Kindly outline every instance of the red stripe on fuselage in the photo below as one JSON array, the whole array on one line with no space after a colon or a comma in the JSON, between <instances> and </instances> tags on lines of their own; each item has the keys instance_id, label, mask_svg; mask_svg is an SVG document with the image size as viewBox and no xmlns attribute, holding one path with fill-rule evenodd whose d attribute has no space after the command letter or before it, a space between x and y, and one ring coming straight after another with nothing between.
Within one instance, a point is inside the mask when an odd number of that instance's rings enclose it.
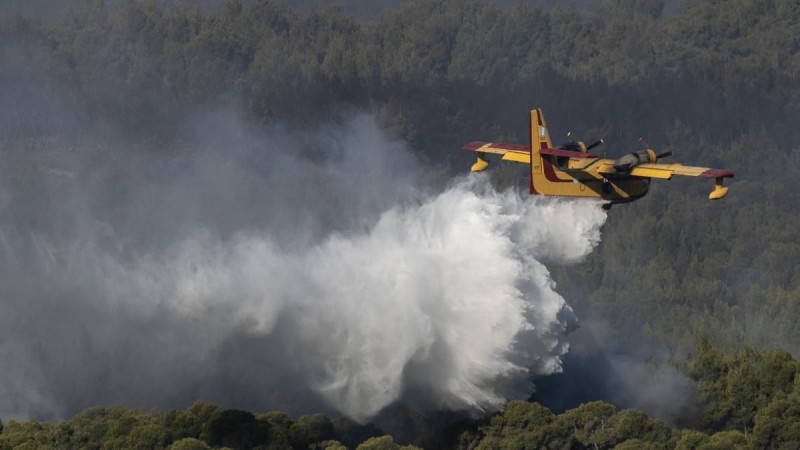
<instances>
[{"instance_id":1,"label":"red stripe on fuselage","mask_svg":"<svg viewBox=\"0 0 800 450\"><path fill-rule=\"evenodd\" d=\"M542 158L544 173L546 179L550 182L564 183L568 183L573 182L573 179L565 180L559 178L555 172L555 170L551 161L549 161L549 158Z\"/></svg>"},{"instance_id":2,"label":"red stripe on fuselage","mask_svg":"<svg viewBox=\"0 0 800 450\"><path fill-rule=\"evenodd\" d=\"M530 155L529 176L529 192L532 196L539 193L535 190L533 173L535 161L534 160L534 153L533 149L534 144L533 125L531 120L529 116L529 134L530 142L529 151ZM538 117L539 115L537 111L537 122L539 121Z\"/></svg>"},{"instance_id":3,"label":"red stripe on fuselage","mask_svg":"<svg viewBox=\"0 0 800 450\"><path fill-rule=\"evenodd\" d=\"M543 148L540 152L540 154L573 158L584 159L597 159L598 156L588 153L568 150L560 149L555 149Z\"/></svg>"}]
</instances>

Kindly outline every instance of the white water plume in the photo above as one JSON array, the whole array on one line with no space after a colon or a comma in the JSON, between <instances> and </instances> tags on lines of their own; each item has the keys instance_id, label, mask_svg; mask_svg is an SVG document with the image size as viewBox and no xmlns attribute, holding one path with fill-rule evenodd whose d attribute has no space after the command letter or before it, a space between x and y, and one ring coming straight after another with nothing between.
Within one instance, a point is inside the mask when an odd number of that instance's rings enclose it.
<instances>
[{"instance_id":1,"label":"white water plume","mask_svg":"<svg viewBox=\"0 0 800 450\"><path fill-rule=\"evenodd\" d=\"M18 231L3 234L4 288L0 352L15 371L0 372L0 384L25 395L0 391L0 415L60 415L77 407L110 402L142 407L169 406L202 396L228 406L265 410L290 404L306 410L305 396L321 398L333 409L363 421L395 402L407 402L419 408L480 412L498 410L509 398L524 398L531 394L530 374L546 374L560 370L570 312L543 263L574 263L597 245L605 215L597 203L543 199L512 191L494 192L483 176L467 176L440 193L423 195L390 161L410 157L400 145L385 140L372 120L359 117L336 133L322 133L344 156L313 161L291 157L280 137L270 137L282 153L270 161L270 173L253 176L234 193L236 198L254 185L276 183L272 177L317 179L326 199L340 205L340 210L308 200L317 195L294 193L291 202L278 195L261 205L272 213L260 226L245 226L224 237L202 225L180 239L171 234L165 247L131 251L114 230L104 239L117 244L107 246L84 240L59 241L54 237L23 238ZM284 225L293 214L318 221L330 219L335 225L320 233L320 226L286 229ZM368 152L371 174L348 173L341 161L355 162ZM163 195L182 198L197 180L181 177ZM20 322L33 326L20 332Z\"/></svg>"},{"instance_id":2,"label":"white water plume","mask_svg":"<svg viewBox=\"0 0 800 450\"><path fill-rule=\"evenodd\" d=\"M521 201L516 194L475 193L472 184L466 181L419 205L393 208L385 213L367 233L348 236L334 235L318 245L300 252L278 252L268 236L241 236L231 247L220 247L201 239L187 243L158 270L159 277L169 276L167 298L175 298L174 307L182 316L196 320L210 316L224 330L245 329L254 334L273 334L276 321L282 320L291 331L282 340L309 383L339 410L363 420L402 396L404 389L421 389L433 394L442 407L457 409L498 409L507 398L498 381L526 375L530 366L542 374L558 370L565 324L559 315L566 303L554 290L546 268L536 260L536 249L545 248L547 257L570 261L589 251L597 242L604 215L596 205L571 202ZM525 333L535 336L532 345L519 345ZM595 226L571 223L592 220ZM562 246L541 239L566 242Z\"/></svg>"}]
</instances>

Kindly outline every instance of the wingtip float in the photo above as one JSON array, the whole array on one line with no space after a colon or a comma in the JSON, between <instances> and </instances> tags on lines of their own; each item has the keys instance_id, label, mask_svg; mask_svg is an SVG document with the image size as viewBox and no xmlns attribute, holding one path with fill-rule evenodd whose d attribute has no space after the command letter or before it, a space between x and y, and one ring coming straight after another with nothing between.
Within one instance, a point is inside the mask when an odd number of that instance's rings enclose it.
<instances>
[{"instance_id":1,"label":"wingtip float","mask_svg":"<svg viewBox=\"0 0 800 450\"><path fill-rule=\"evenodd\" d=\"M713 191L709 194L709 199L716 200L726 196L728 188L723 185L724 178L731 178L735 175L727 170L701 167L685 166L679 163L665 164L657 161L672 155L671 150L658 155L652 148L633 152L616 159L604 159L588 152L604 143L603 138L589 145L579 141L572 141L554 148L552 144L541 109L535 109L530 112L530 146L476 141L466 144L463 148L477 153L477 160L471 167L471 171L478 172L488 168L489 162L485 157L490 153L501 155L503 160L527 164L530 172L530 194L553 196L598 198L607 202L603 208L609 208L614 204L631 202L647 195L651 179L670 179L675 175L714 178L715 184Z\"/></svg>"}]
</instances>

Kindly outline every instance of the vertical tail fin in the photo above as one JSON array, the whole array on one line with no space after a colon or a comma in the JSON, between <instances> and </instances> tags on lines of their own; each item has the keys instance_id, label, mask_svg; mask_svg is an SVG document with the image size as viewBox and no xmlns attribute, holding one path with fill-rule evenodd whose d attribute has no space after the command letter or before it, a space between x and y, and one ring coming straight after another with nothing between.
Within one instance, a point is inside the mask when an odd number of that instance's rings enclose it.
<instances>
[{"instance_id":1,"label":"vertical tail fin","mask_svg":"<svg viewBox=\"0 0 800 450\"><path fill-rule=\"evenodd\" d=\"M534 179L542 179L542 162L539 150L546 148L552 148L552 144L542 111L538 108L530 111L530 149L531 153L530 162L530 194L538 194L534 184Z\"/></svg>"},{"instance_id":2,"label":"vertical tail fin","mask_svg":"<svg viewBox=\"0 0 800 450\"><path fill-rule=\"evenodd\" d=\"M552 144L542 111L538 108L530 111L531 143L531 147L537 149L552 148Z\"/></svg>"}]
</instances>

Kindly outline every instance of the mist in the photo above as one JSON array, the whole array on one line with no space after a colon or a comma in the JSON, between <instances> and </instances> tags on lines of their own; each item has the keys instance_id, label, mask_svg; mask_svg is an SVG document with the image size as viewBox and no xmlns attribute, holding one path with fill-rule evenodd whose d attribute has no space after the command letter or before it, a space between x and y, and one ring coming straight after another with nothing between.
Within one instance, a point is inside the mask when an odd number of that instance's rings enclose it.
<instances>
[{"instance_id":1,"label":"mist","mask_svg":"<svg viewBox=\"0 0 800 450\"><path fill-rule=\"evenodd\" d=\"M372 117L354 112L339 122L307 130L252 130L229 111L214 111L186 120L172 143L133 143L107 135L84 133L83 138L11 139L4 140L0 204L0 323L0 351L5 365L0 375L0 417L56 419L97 404L118 404L134 407L183 407L201 397L226 406L260 410L282 409L295 414L314 411L337 412L364 422L390 404L408 404L420 410L464 411L476 415L497 410L510 398L526 398L534 391L531 376L559 372L574 316L552 282L545 264L579 262L598 242L605 215L595 202L544 201L516 191L495 192L483 176L462 177L442 188L403 142L386 137Z\"/></svg>"},{"instance_id":2,"label":"mist","mask_svg":"<svg viewBox=\"0 0 800 450\"><path fill-rule=\"evenodd\" d=\"M0 98L0 329L0 417L56 420L97 404L143 408L184 408L201 397L226 407L262 411L279 409L294 415L312 412L341 414L366 422L392 404L424 411L457 411L476 416L499 410L510 398L528 398L535 389L533 377L559 371L576 318L552 282L546 264L577 263L597 245L605 215L596 203L539 200L519 191L495 192L485 176L467 176L443 182L436 171L421 163L405 142L387 135L371 115L347 110L326 123L303 126L274 124L266 128L250 125L231 107L196 108L166 125L172 132L148 139L82 113L68 84L50 75L47 58L37 48L8 43L0 51L11 64L0 67L0 78L10 94Z\"/></svg>"}]
</instances>

